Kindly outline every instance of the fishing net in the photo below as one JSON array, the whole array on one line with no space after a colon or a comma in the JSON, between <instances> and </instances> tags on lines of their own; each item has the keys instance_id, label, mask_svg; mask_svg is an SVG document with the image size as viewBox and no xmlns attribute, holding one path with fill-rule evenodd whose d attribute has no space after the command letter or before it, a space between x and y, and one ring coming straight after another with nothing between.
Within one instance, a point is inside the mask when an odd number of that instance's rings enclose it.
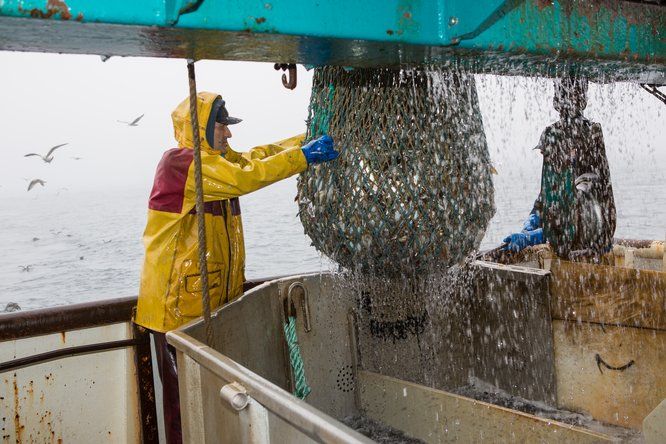
<instances>
[{"instance_id":1,"label":"fishing net","mask_svg":"<svg viewBox=\"0 0 666 444\"><path fill-rule=\"evenodd\" d=\"M323 67L315 70L308 122L308 140L326 133L332 136L341 154L336 161L313 166L300 176L298 184L299 215L305 230L316 248L347 269L375 275L399 275L424 271L434 266L447 267L459 262L479 245L488 223L494 212L491 167L473 77L461 72L434 67L407 69L357 69L349 71L338 67Z\"/></svg>"}]
</instances>

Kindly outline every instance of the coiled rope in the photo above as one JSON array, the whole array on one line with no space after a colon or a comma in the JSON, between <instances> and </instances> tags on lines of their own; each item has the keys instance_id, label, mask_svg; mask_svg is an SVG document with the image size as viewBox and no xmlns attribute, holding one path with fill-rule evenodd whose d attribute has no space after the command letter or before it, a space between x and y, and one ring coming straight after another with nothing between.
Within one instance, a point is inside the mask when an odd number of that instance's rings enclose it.
<instances>
[{"instance_id":1,"label":"coiled rope","mask_svg":"<svg viewBox=\"0 0 666 444\"><path fill-rule=\"evenodd\" d=\"M288 348L290 361L295 381L294 395L303 400L311 391L311 389L307 383L304 371L304 366L296 333L296 324L294 316L289 316L283 327Z\"/></svg>"},{"instance_id":2,"label":"coiled rope","mask_svg":"<svg viewBox=\"0 0 666 444\"><path fill-rule=\"evenodd\" d=\"M198 233L198 248L199 264L202 287L202 300L204 323L207 343L209 347L213 347L213 331L212 329L207 266L205 218L203 191L200 138L197 108L197 95L195 75L194 60L189 59L187 63L189 83L189 96L190 112L194 145L194 164L196 196L195 205L197 217Z\"/></svg>"}]
</instances>

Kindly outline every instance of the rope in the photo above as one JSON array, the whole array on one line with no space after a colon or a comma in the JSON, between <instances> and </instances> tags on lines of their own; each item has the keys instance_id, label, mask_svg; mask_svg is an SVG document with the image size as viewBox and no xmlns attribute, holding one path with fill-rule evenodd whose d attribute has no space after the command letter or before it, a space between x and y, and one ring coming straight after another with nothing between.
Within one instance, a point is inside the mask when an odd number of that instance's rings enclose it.
<instances>
[{"instance_id":1,"label":"rope","mask_svg":"<svg viewBox=\"0 0 666 444\"><path fill-rule=\"evenodd\" d=\"M195 208L196 208L198 229L198 242L199 264L202 287L202 299L204 322L207 342L208 346L213 347L213 332L211 322L210 302L208 282L205 222L205 214L204 207L200 140L198 114L197 111L197 96L194 63L194 60L188 60L187 63L189 83L189 96L190 112L194 145L194 163L196 195Z\"/></svg>"},{"instance_id":2,"label":"rope","mask_svg":"<svg viewBox=\"0 0 666 444\"><path fill-rule=\"evenodd\" d=\"M288 347L291 366L295 380L295 386L294 395L303 400L311 391L311 389L307 383L304 372L304 365L298 343L295 325L296 327L295 317L289 316L287 321L283 327Z\"/></svg>"}]
</instances>

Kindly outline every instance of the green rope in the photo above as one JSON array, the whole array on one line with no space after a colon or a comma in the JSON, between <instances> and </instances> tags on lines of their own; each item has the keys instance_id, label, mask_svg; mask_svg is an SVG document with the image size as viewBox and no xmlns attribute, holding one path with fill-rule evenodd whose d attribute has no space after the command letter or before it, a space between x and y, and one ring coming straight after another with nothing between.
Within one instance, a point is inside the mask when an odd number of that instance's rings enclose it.
<instances>
[{"instance_id":1,"label":"green rope","mask_svg":"<svg viewBox=\"0 0 666 444\"><path fill-rule=\"evenodd\" d=\"M291 366L295 380L295 386L294 395L303 400L311 391L311 389L308 385L304 373L304 366L296 333L296 324L294 316L290 316L283 327L288 347Z\"/></svg>"}]
</instances>

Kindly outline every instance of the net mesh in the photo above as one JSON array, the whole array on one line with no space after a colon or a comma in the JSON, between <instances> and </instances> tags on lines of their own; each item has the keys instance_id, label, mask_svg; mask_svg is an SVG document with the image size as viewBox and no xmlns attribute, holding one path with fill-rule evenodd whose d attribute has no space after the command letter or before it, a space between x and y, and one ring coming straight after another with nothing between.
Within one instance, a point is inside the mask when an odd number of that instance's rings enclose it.
<instances>
[{"instance_id":1,"label":"net mesh","mask_svg":"<svg viewBox=\"0 0 666 444\"><path fill-rule=\"evenodd\" d=\"M447 267L459 262L479 245L488 223L494 212L491 168L473 76L458 71L433 67L406 69L357 69L350 71L337 67L324 67L315 69L308 121L308 139L330 133L342 155L335 161L313 166L299 176L298 187L299 215L305 230L316 248L347 269L375 275L399 275L423 271L432 267Z\"/></svg>"}]
</instances>

